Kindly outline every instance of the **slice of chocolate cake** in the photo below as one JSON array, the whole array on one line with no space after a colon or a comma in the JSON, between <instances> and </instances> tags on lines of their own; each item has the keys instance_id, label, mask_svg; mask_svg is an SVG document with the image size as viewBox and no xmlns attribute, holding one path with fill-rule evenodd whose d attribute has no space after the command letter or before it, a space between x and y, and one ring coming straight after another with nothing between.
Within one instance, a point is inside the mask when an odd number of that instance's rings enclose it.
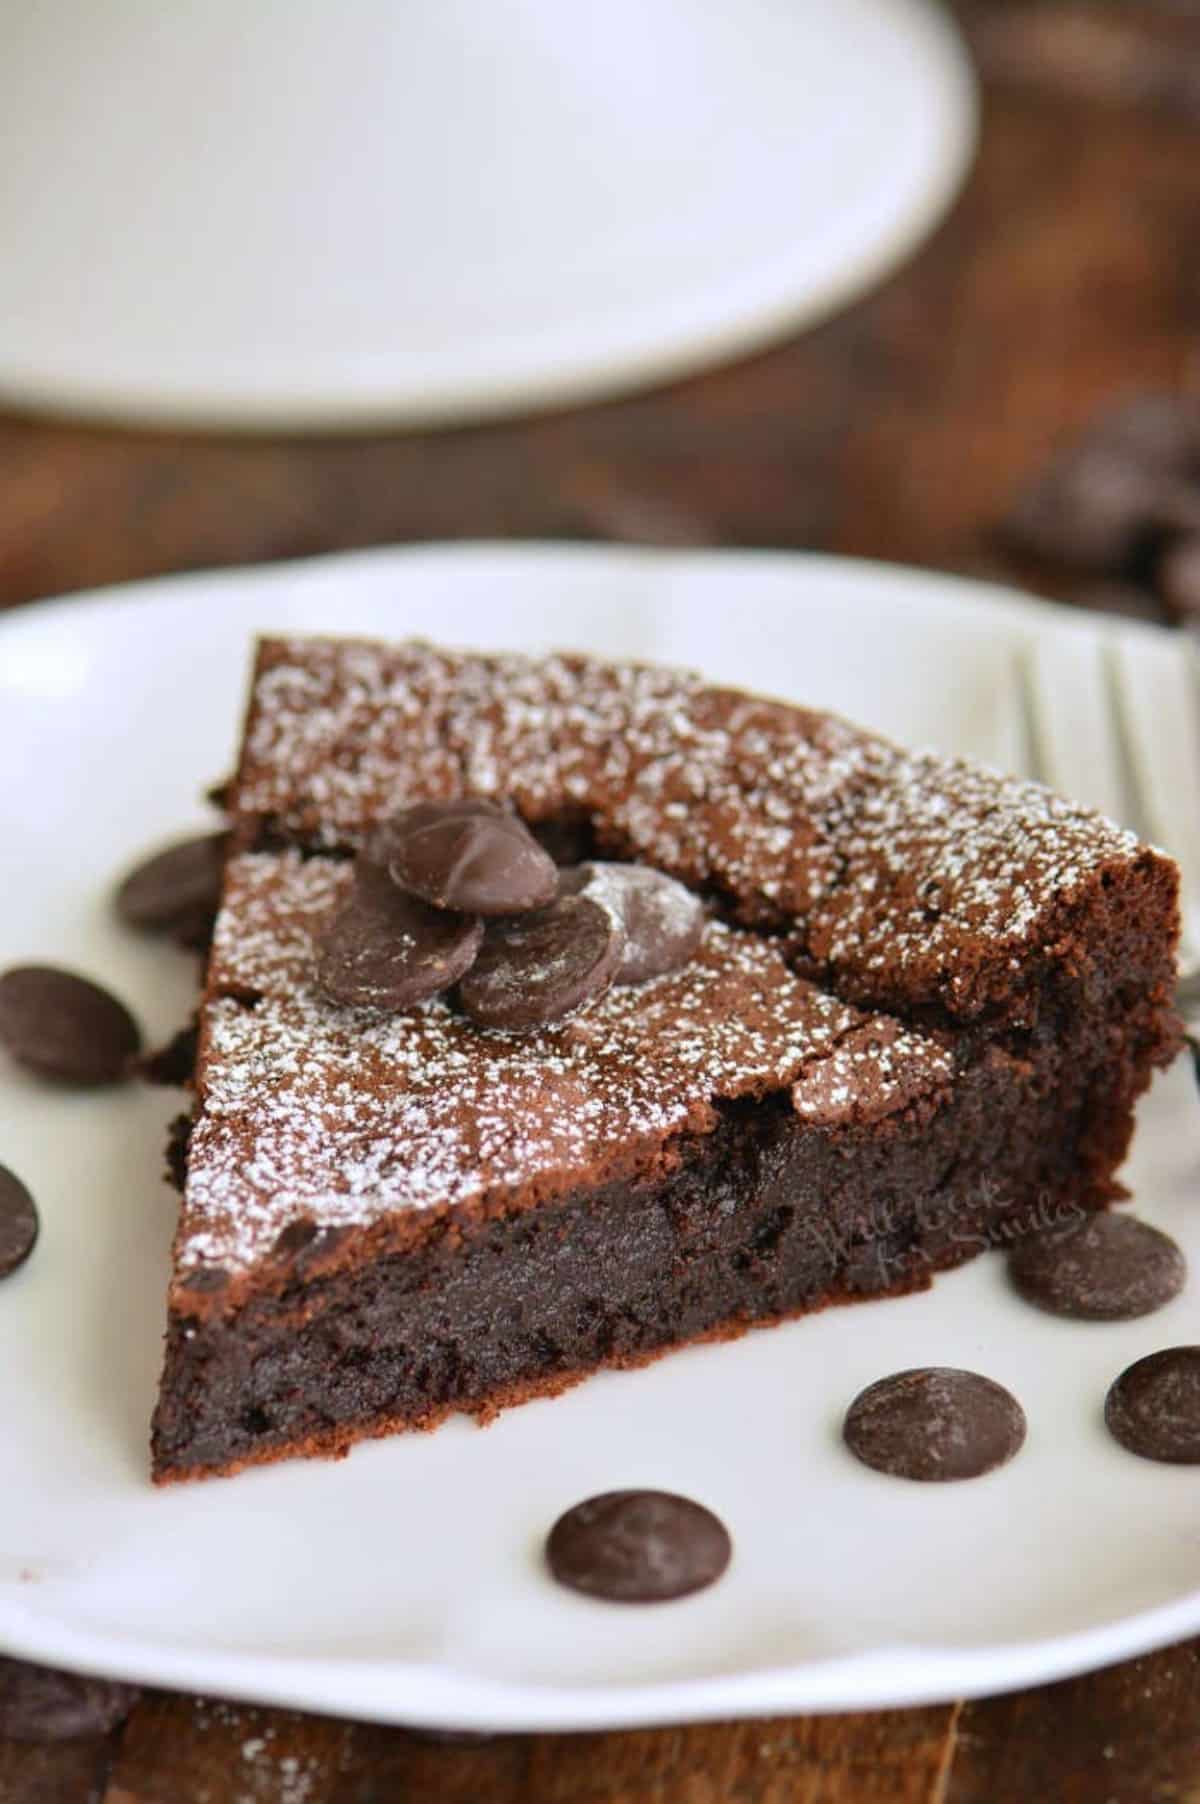
<instances>
[{"instance_id":1,"label":"slice of chocolate cake","mask_svg":"<svg viewBox=\"0 0 1200 1804\"><path fill-rule=\"evenodd\" d=\"M1028 785L928 754L910 755L832 718L718 689L677 673L570 657L536 660L314 639L261 646L239 770L227 796L234 838L201 1016L194 1113L170 1298L166 1365L154 1430L154 1476L168 1481L300 1453L341 1452L356 1439L554 1391L599 1366L634 1364L672 1347L840 1300L913 1288L1045 1212L1111 1202L1137 1096L1178 1043L1171 1001L1178 884L1172 863L1099 818ZM518 1031L478 1025L454 991L404 1010L345 1006L321 988L321 946L357 882L350 854L377 847L380 826L406 804L470 797L511 804L558 857L634 861L677 878L704 897L711 917L687 963L643 982L618 983L562 1019Z\"/></svg>"}]
</instances>

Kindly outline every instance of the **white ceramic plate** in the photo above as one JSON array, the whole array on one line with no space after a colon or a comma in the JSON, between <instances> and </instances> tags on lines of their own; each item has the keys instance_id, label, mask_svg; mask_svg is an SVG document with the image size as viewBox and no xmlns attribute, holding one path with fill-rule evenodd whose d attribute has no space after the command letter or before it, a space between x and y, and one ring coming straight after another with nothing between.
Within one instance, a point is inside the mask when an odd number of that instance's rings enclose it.
<instances>
[{"instance_id":1,"label":"white ceramic plate","mask_svg":"<svg viewBox=\"0 0 1200 1804\"><path fill-rule=\"evenodd\" d=\"M1143 1352L1199 1336L1196 1282L1162 1314L1105 1328L1053 1319L1016 1302L994 1257L942 1278L930 1294L827 1313L726 1345L699 1348L510 1412L485 1431L458 1419L437 1432L364 1445L343 1463L299 1463L157 1493L147 1481L147 1427L157 1379L172 1198L158 1180L164 1123L178 1103L145 1090L77 1097L39 1086L0 1068L0 1157L27 1177L44 1212L44 1238L29 1266L0 1287L0 1641L12 1652L164 1683L403 1722L550 1728L899 1703L1016 1685L1108 1661L1200 1629L1200 1475L1135 1460L1106 1438L1099 1411L1108 1381ZM1150 629L1107 626L945 578L817 558L479 547L404 551L172 580L31 609L0 622L0 766L4 771L0 965L41 956L91 969L133 1000L154 1035L174 1028L194 996L190 960L123 932L105 910L113 875L155 841L204 818L195 798L229 763L252 633L255 628L419 633L453 642L540 648L566 645L688 661L719 677L834 706L902 736L1012 762L1019 742L1011 678L1017 654L1033 645L1167 647ZM724 1581L697 1599L645 1611L591 1603L554 1588L538 1563L543 1532L564 1506L602 1488L644 1484L674 1487L712 1504L734 1531L737 1557ZM861 1385L896 1368L932 1362L977 1367L1010 1386L1029 1411L1028 1446L1008 1468L972 1484L924 1488L870 1474L840 1447L840 1415ZM1178 1066L1147 1100L1131 1172L1141 1212L1179 1236L1200 1274L1198 1107L1189 1070Z\"/></svg>"},{"instance_id":2,"label":"white ceramic plate","mask_svg":"<svg viewBox=\"0 0 1200 1804\"><path fill-rule=\"evenodd\" d=\"M974 91L962 48L936 0L609 0L593 7L552 0L307 0L221 0L165 9L154 0L46 1L9 11L0 77L0 393L11 402L93 415L200 425L329 429L447 420L578 399L662 379L811 322L875 279L925 234L957 188L974 140Z\"/></svg>"}]
</instances>

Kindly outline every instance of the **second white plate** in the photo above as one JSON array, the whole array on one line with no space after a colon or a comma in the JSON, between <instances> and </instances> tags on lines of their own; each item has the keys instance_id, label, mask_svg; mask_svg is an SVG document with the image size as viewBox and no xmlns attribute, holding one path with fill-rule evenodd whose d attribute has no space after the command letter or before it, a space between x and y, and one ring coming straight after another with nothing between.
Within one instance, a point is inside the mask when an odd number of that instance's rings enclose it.
<instances>
[{"instance_id":1,"label":"second white plate","mask_svg":"<svg viewBox=\"0 0 1200 1804\"><path fill-rule=\"evenodd\" d=\"M165 8L151 0L107 0L102 9L46 0L10 18L0 70L0 395L17 403L119 418L241 427L331 429L457 419L593 396L668 377L812 321L870 282L916 243L949 202L974 143L974 89L958 39L934 0L747 0L610 0L598 7L549 0L351 0L263 0Z\"/></svg>"}]
</instances>

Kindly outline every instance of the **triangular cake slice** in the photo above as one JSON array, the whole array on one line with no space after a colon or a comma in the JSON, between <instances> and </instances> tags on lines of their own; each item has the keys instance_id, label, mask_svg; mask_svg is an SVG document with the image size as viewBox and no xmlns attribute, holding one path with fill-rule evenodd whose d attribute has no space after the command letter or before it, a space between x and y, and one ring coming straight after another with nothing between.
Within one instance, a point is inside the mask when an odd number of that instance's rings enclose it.
<instances>
[{"instance_id":1,"label":"triangular cake slice","mask_svg":"<svg viewBox=\"0 0 1200 1804\"><path fill-rule=\"evenodd\" d=\"M239 769L227 796L234 838L204 997L153 1459L159 1481L216 1473L296 1453L341 1453L355 1440L551 1392L601 1366L636 1364L673 1347L841 1300L912 1289L992 1243L1114 1197L1137 1094L1178 1043L1171 1001L1177 882L1172 863L1096 817L1029 786L930 755L913 756L831 718L709 687L688 675L577 658L523 659L313 639L262 644ZM508 800L561 856L597 855L652 864L705 893L713 914L697 953L681 970L609 993L555 1025L521 1033L479 1029L445 998L386 1016L332 1004L316 985L317 944L353 877L348 856L399 803L468 795Z\"/></svg>"}]
</instances>

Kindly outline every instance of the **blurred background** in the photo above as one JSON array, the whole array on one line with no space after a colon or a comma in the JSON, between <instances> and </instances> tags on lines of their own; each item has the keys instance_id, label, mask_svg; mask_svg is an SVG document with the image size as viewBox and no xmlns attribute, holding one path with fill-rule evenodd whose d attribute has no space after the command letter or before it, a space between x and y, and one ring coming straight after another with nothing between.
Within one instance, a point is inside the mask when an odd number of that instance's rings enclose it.
<instances>
[{"instance_id":1,"label":"blurred background","mask_svg":"<svg viewBox=\"0 0 1200 1804\"><path fill-rule=\"evenodd\" d=\"M549 412L547 394L487 393L487 370L472 369L476 411L508 417L413 432L324 416L322 433L209 430L143 430L96 422L153 412L155 370L170 388L172 305L180 341L214 271L202 267L213 221L153 209L160 188L201 202L239 187L222 157L255 105L236 66L263 58L282 21L270 5L227 41L224 65L195 70L217 43L200 12L175 50L145 7L125 0L79 24L79 43L45 67L61 7L15 8L5 80L24 100L5 109L0 231L0 392L0 605L159 572L425 538L534 537L819 548L1017 579L1068 598L1161 615L1162 596L1123 567L1085 569L1004 523L1053 450L1123 395L1200 392L1200 8L1191 0L962 0L950 9L982 89L976 149L971 89L929 8L887 0L808 9L827 22L819 66L770 5L745 10L764 46L795 59L746 118L754 57L731 64L724 109L688 99L728 61L722 8L690 8L697 32L667 6L657 38L630 12L623 61L584 33L582 112L603 133L626 105L643 138L662 117L686 144L709 139L722 155L665 166L647 204L674 222L667 176L697 213L679 245L739 210L712 167L758 176L748 260L756 291L711 293L722 257L662 275L687 342L676 356L701 372L654 386L655 371L673 365L668 316L634 324L622 345L596 343L597 322L563 306L583 342L556 348L558 385L640 392ZM886 118L889 56L915 98L902 139L921 154L826 269L811 268L813 247L844 169L872 140L857 94ZM209 147L200 167L142 158L136 199L173 253L172 276L131 323L118 313L121 295L160 254L154 235L98 233L120 195L103 188L133 167L160 90L188 82L185 49L201 99L182 143ZM577 304L564 247L590 243L598 198L585 184L600 152L590 144L526 222L522 253L543 258ZM332 228L336 191L290 240L354 253L375 229L415 264L421 252L387 213ZM563 96L575 78L563 36L523 45L520 79ZM328 122L328 96L306 153L317 172L342 158L360 186L371 174ZM135 122L106 160L92 141L59 152L72 107L75 120ZM443 179L470 191L469 168L432 142L408 191L426 195ZM415 405L411 369L379 372L380 410ZM124 410L109 367L124 327L138 369ZM240 271L220 269L229 334L247 330ZM499 66L493 43L466 83L475 113ZM256 322L265 365L287 327L260 306ZM815 185L793 177L815 124L820 127ZM322 45L307 40L288 52L311 85ZM598 231L610 288L620 239L610 218ZM461 347L487 333L487 310L455 323ZM540 324L535 296L506 293L497 303ZM301 83L297 105L283 106L281 130L295 130L312 95ZM339 306L355 277L348 267L327 284ZM525 96L539 132L562 124ZM608 198L636 193L636 162ZM459 274L468 297L487 285L474 269ZM428 49L428 68L445 72L446 43ZM88 424L72 420L71 395L83 396ZM496 181L522 179L511 157ZM877 161L862 179L888 187ZM77 262L61 222L78 232ZM442 140L465 133L455 116Z\"/></svg>"}]
</instances>

